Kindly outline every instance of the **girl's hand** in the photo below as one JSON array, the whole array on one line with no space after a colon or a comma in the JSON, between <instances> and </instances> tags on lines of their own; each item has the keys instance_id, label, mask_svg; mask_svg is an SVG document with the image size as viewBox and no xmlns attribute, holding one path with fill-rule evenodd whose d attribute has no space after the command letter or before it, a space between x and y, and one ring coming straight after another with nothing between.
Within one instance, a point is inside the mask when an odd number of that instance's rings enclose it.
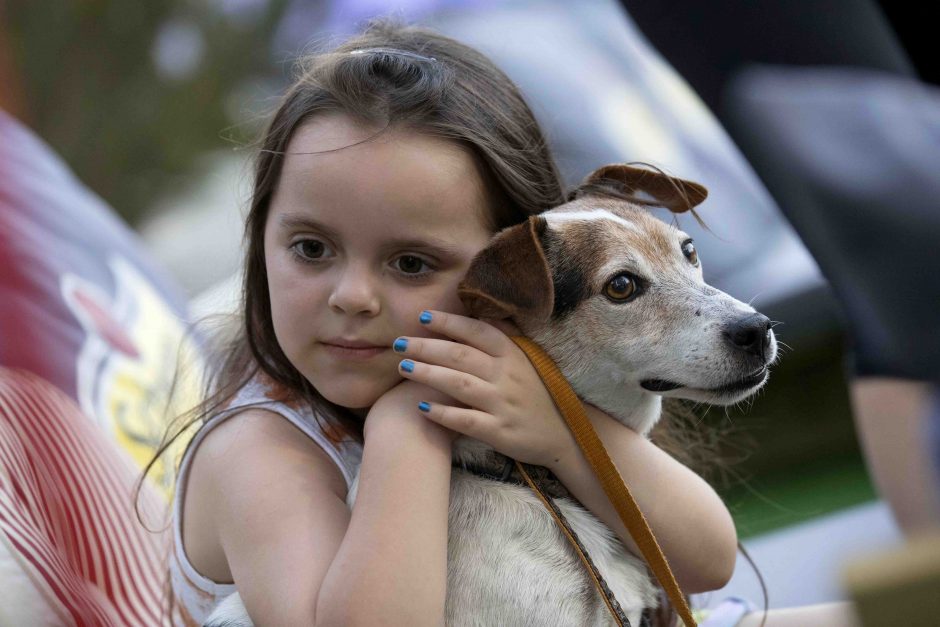
<instances>
[{"instance_id":1,"label":"girl's hand","mask_svg":"<svg viewBox=\"0 0 940 627\"><path fill-rule=\"evenodd\" d=\"M425 420L417 405L422 401L445 404L459 404L452 398L436 390L417 382L405 380L391 388L379 397L369 410L363 429L364 438L368 438L370 431L378 428L378 423L396 422L393 428L399 431L416 427L421 430L434 432L433 437L443 436L450 443L461 435L438 424Z\"/></svg>"},{"instance_id":2,"label":"girl's hand","mask_svg":"<svg viewBox=\"0 0 940 627\"><path fill-rule=\"evenodd\" d=\"M437 402L429 398L420 399L428 405L421 405L424 415L439 425L487 443L498 451L514 459L551 468L578 446L543 383L523 351L499 328L481 320L438 311L422 313L421 321L433 332L456 340L413 337L398 338L393 348L405 358L399 365L399 372L405 378L422 383L466 405ZM500 321L512 332L513 326Z\"/></svg>"}]
</instances>

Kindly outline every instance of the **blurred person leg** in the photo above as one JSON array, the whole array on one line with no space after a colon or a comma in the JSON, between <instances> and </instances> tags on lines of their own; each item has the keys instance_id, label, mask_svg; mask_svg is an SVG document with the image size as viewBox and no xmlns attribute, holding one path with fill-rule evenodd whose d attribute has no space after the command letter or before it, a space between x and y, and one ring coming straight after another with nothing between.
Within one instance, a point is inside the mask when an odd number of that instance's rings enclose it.
<instances>
[{"instance_id":1,"label":"blurred person leg","mask_svg":"<svg viewBox=\"0 0 940 627\"><path fill-rule=\"evenodd\" d=\"M851 384L851 397L855 421L868 466L879 493L889 504L899 526L908 537L929 532L940 525L940 483L937 472L937 436L940 431L940 404L936 387L926 383L894 378L855 378Z\"/></svg>"}]
</instances>

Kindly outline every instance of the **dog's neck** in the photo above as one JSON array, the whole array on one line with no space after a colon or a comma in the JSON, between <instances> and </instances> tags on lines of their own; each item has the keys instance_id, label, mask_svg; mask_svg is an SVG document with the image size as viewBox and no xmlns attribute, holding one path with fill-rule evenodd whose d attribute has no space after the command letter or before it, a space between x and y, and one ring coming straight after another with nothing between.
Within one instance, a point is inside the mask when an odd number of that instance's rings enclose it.
<instances>
[{"instance_id":1,"label":"dog's neck","mask_svg":"<svg viewBox=\"0 0 940 627\"><path fill-rule=\"evenodd\" d=\"M598 406L604 411L624 424L642 435L646 436L661 417L662 407L662 397L642 390L636 390L635 394L638 400L635 405L629 405L625 399L620 399L623 403L618 407Z\"/></svg>"},{"instance_id":2,"label":"dog's neck","mask_svg":"<svg viewBox=\"0 0 940 627\"><path fill-rule=\"evenodd\" d=\"M639 434L646 436L661 416L662 406L662 397L640 387L637 377L623 364L601 354L576 349L581 340L569 334L561 333L547 325L537 328L526 328L523 321L519 321L522 331L550 356L580 399L598 408Z\"/></svg>"},{"instance_id":3,"label":"dog's neck","mask_svg":"<svg viewBox=\"0 0 940 627\"><path fill-rule=\"evenodd\" d=\"M597 407L631 429L645 436L659 420L662 409L662 397L641 388L637 385L624 384L613 392L608 385L598 385L598 378L571 376L569 381L582 400Z\"/></svg>"}]
</instances>

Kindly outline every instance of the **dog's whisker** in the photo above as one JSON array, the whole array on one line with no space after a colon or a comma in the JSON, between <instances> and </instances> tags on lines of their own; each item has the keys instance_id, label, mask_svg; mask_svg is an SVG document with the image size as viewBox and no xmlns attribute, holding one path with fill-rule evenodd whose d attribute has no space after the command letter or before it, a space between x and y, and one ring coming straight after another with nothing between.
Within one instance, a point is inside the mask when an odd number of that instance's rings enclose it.
<instances>
[{"instance_id":1,"label":"dog's whisker","mask_svg":"<svg viewBox=\"0 0 940 627\"><path fill-rule=\"evenodd\" d=\"M706 405L706 409L702 416L703 420L705 419L712 407L711 405ZM702 404L704 403L699 403Z\"/></svg>"},{"instance_id":2,"label":"dog's whisker","mask_svg":"<svg viewBox=\"0 0 940 627\"><path fill-rule=\"evenodd\" d=\"M762 291L756 294L747 302L748 306L752 306L753 301L758 298L758 297L764 292Z\"/></svg>"}]
</instances>

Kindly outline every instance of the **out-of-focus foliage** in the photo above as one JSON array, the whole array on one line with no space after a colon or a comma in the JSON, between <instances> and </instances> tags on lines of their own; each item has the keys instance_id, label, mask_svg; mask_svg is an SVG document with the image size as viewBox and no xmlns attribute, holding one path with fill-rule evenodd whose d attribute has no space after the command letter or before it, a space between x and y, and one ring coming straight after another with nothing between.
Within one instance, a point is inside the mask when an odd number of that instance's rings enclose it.
<instances>
[{"instance_id":1,"label":"out-of-focus foliage","mask_svg":"<svg viewBox=\"0 0 940 627\"><path fill-rule=\"evenodd\" d=\"M174 188L179 179L190 178L200 153L253 139L256 130L248 104L268 96L263 86L280 80L279 68L272 62L270 43L286 3L282 0L77 0L46 2L17 0L0 9L0 22L21 90L22 118L60 153L79 177L133 223L145 213L160 191Z\"/></svg>"}]
</instances>

